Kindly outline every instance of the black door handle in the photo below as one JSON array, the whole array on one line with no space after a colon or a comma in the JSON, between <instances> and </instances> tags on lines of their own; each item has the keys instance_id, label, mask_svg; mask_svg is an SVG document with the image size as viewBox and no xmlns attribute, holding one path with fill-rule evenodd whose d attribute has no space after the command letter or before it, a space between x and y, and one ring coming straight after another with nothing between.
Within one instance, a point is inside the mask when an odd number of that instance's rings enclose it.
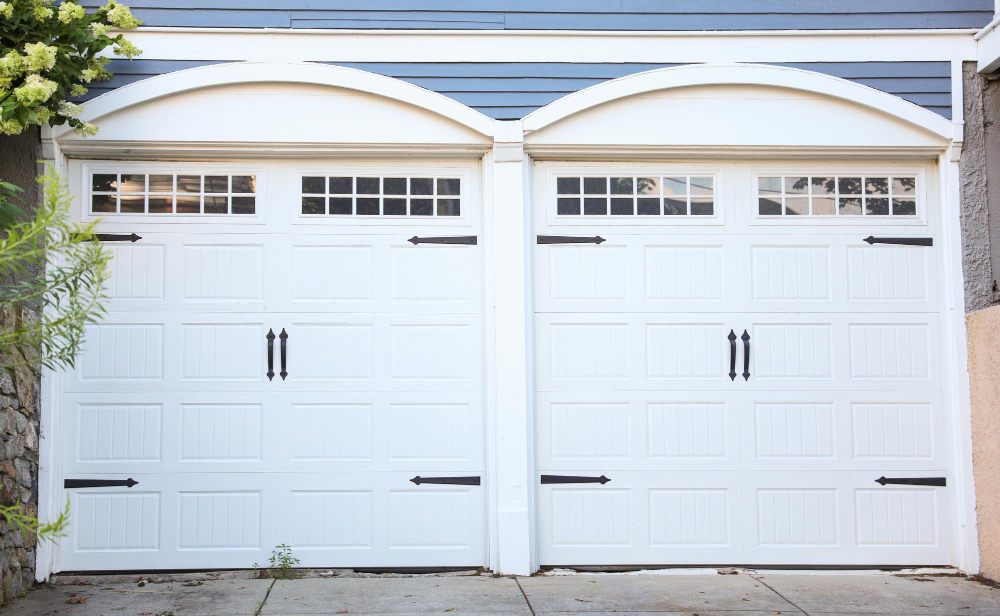
<instances>
[{"instance_id":1,"label":"black door handle","mask_svg":"<svg viewBox=\"0 0 1000 616\"><path fill-rule=\"evenodd\" d=\"M268 366L267 378L272 381L275 374L273 370L274 358L274 344L275 334L273 333L273 329L270 329L266 337L267 340Z\"/></svg>"},{"instance_id":2,"label":"black door handle","mask_svg":"<svg viewBox=\"0 0 1000 616\"><path fill-rule=\"evenodd\" d=\"M735 372L736 352L736 344L737 336L731 328L728 338L730 345L730 370L729 375L731 380L735 380L737 373Z\"/></svg>"},{"instance_id":3,"label":"black door handle","mask_svg":"<svg viewBox=\"0 0 1000 616\"><path fill-rule=\"evenodd\" d=\"M288 335L283 327L279 336L280 342L280 352L281 372L279 373L282 379L285 380L288 374L286 370L287 344Z\"/></svg>"},{"instance_id":4,"label":"black door handle","mask_svg":"<svg viewBox=\"0 0 1000 616\"><path fill-rule=\"evenodd\" d=\"M745 329L741 337L744 347L744 370L742 375L746 381L748 380L750 375L749 371L750 351L750 337L746 329Z\"/></svg>"}]
</instances>

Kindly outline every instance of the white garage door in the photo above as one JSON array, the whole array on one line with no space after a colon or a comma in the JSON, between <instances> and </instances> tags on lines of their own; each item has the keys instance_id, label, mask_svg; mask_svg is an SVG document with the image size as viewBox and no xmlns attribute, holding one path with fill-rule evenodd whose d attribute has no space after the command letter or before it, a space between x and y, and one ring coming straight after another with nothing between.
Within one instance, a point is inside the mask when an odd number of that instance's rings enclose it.
<instances>
[{"instance_id":1,"label":"white garage door","mask_svg":"<svg viewBox=\"0 0 1000 616\"><path fill-rule=\"evenodd\" d=\"M951 562L948 489L939 485L947 475L945 426L941 394L936 262L935 209L927 200L933 167L810 165L661 166L537 165L535 183L536 434L539 487L540 562L544 565L631 564L945 564Z\"/></svg>"},{"instance_id":2,"label":"white garage door","mask_svg":"<svg viewBox=\"0 0 1000 616\"><path fill-rule=\"evenodd\" d=\"M435 168L193 164L183 165L98 163L75 166L83 188L84 219L103 215L102 232L141 235L139 241L107 241L114 254L108 317L88 329L85 353L65 379L62 407L62 472L72 500L72 533L59 544L61 570L176 569L264 566L276 545L288 544L303 566L479 566L484 563L483 442L483 332L478 167L446 164Z\"/></svg>"}]
</instances>

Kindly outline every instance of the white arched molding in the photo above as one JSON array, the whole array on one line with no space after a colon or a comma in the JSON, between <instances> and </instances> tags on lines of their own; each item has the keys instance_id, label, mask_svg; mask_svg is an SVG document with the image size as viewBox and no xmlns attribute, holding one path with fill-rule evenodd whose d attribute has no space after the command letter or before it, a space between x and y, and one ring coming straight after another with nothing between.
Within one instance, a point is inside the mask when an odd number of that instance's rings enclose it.
<instances>
[{"instance_id":1,"label":"white arched molding","mask_svg":"<svg viewBox=\"0 0 1000 616\"><path fill-rule=\"evenodd\" d=\"M375 95L422 109L462 125L486 137L492 137L494 132L494 120L477 111L443 95L397 79L357 69L317 63L253 62L239 62L204 66L176 71L145 79L119 88L97 97L83 105L84 109L78 117L82 120L92 122L113 113L161 98L202 89L229 85L275 83L329 86ZM53 137L57 139L73 131L67 124L54 129Z\"/></svg>"},{"instance_id":2,"label":"white arched molding","mask_svg":"<svg viewBox=\"0 0 1000 616\"><path fill-rule=\"evenodd\" d=\"M576 114L606 103L648 93L679 88L718 85L761 86L803 91L842 100L886 114L949 141L955 136L952 122L930 111L896 96L840 78L801 69L768 65L746 64L692 64L643 72L598 84L563 97L525 116L523 122L525 133L538 131Z\"/></svg>"}]
</instances>

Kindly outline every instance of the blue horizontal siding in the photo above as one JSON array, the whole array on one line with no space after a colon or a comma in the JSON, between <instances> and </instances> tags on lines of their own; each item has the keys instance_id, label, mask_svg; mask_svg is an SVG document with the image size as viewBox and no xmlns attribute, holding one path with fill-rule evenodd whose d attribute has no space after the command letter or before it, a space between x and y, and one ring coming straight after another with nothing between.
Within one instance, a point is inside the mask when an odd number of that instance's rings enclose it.
<instances>
[{"instance_id":1,"label":"blue horizontal siding","mask_svg":"<svg viewBox=\"0 0 1000 616\"><path fill-rule=\"evenodd\" d=\"M497 119L518 119L538 108L568 94L611 79L677 64L626 63L392 63L346 62L333 64L378 73L403 80L452 98ZM950 119L951 115L950 62L818 62L780 64L790 67L813 71L854 81L901 97ZM92 84L87 95L79 100L86 100L113 89L154 75L219 62L158 60L114 60L108 68L115 74L110 81Z\"/></svg>"},{"instance_id":2,"label":"blue horizontal siding","mask_svg":"<svg viewBox=\"0 0 1000 616\"><path fill-rule=\"evenodd\" d=\"M647 30L658 31L707 30L981 28L993 18L994 0L475 0L264 0L129 0L135 14L149 26L316 28L347 29L410 29ZM102 5L106 0L81 0L88 8Z\"/></svg>"}]
</instances>

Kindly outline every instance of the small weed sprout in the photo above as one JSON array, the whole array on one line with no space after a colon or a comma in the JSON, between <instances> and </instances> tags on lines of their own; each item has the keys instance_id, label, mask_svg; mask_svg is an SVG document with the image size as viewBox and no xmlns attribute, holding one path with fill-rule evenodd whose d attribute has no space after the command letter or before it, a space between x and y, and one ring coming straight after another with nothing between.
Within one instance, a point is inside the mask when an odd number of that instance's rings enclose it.
<instances>
[{"instance_id":1,"label":"small weed sprout","mask_svg":"<svg viewBox=\"0 0 1000 616\"><path fill-rule=\"evenodd\" d=\"M281 544L275 547L269 560L270 565L268 569L271 576L278 579L293 579L298 577L298 572L293 568L300 563L300 560L292 555L291 547L285 544Z\"/></svg>"}]
</instances>

